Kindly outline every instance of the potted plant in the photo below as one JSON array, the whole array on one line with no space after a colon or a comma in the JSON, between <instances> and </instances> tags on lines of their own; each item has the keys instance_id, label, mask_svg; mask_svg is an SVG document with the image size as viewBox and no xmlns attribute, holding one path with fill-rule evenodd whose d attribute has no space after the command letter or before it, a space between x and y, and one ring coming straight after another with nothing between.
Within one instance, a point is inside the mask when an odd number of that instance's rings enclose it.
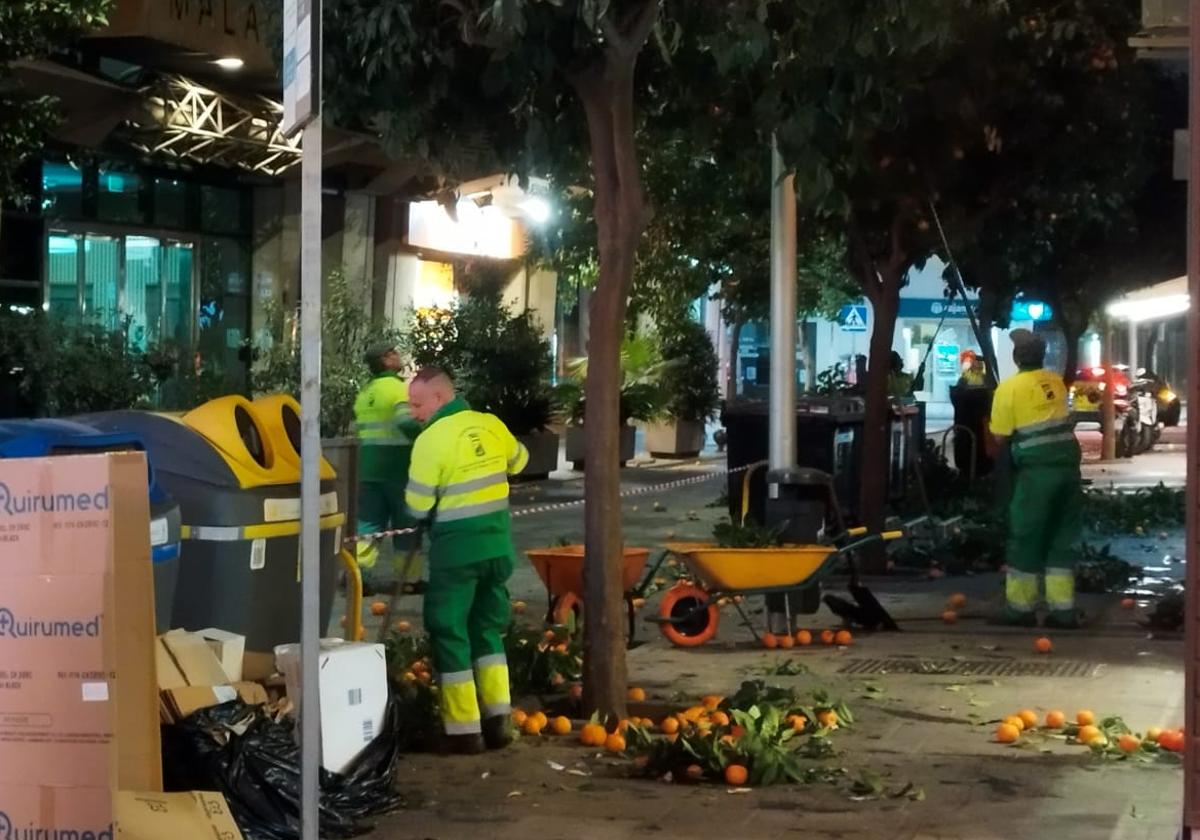
<instances>
[{"instance_id":1,"label":"potted plant","mask_svg":"<svg viewBox=\"0 0 1200 840\"><path fill-rule=\"evenodd\" d=\"M495 414L528 449L531 461L519 477L524 480L544 479L558 467L559 437L550 427L557 417L557 401L549 379L553 366L550 344L531 313L512 314L504 305L497 290L479 287L449 310L421 310L413 312L404 343L414 364L421 366L435 364L445 369L454 377L459 393L474 409Z\"/></svg>"},{"instance_id":2,"label":"potted plant","mask_svg":"<svg viewBox=\"0 0 1200 840\"><path fill-rule=\"evenodd\" d=\"M624 340L621 350L622 384L618 408L621 423L620 462L623 467L635 457L636 429L630 421L650 422L662 411L662 400L660 382L664 365L657 346L649 336L630 336ZM560 387L560 398L570 422L566 431L566 459L578 470L584 468L584 453L586 434L583 423L585 415L584 385L587 372L587 359L580 359L571 364L572 378Z\"/></svg>"},{"instance_id":3,"label":"potted plant","mask_svg":"<svg viewBox=\"0 0 1200 840\"><path fill-rule=\"evenodd\" d=\"M717 377L719 363L710 338L702 325L692 321L687 321L662 332L662 354L666 362L662 368L661 383L663 411L646 429L646 446L651 456L669 458L689 458L697 456L703 448L706 424L715 414L721 402Z\"/></svg>"}]
</instances>

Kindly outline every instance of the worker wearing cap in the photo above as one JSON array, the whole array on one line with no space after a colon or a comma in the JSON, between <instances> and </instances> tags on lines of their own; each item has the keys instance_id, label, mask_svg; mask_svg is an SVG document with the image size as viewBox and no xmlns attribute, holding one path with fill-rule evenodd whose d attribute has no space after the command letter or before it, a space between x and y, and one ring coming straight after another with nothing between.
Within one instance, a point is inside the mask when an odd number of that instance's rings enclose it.
<instances>
[{"instance_id":1,"label":"worker wearing cap","mask_svg":"<svg viewBox=\"0 0 1200 840\"><path fill-rule=\"evenodd\" d=\"M399 354L392 343L382 343L369 349L364 358L373 376L359 393L354 404L355 428L360 446L359 456L357 528L359 534L369 534L415 526L415 522L408 516L404 498L413 444L421 428L412 418L409 411L408 387L399 374L402 366ZM379 539L359 539L357 546L357 561L367 577L375 567L379 556ZM413 544L413 535L393 536L393 547L398 552L407 551ZM409 578L419 579L419 570L408 569ZM366 591L374 590L368 581Z\"/></svg>"},{"instance_id":2,"label":"worker wearing cap","mask_svg":"<svg viewBox=\"0 0 1200 840\"><path fill-rule=\"evenodd\" d=\"M1081 451L1074 432L1074 421L1069 410L1067 388L1059 375L1043 368L1046 342L1028 330L1021 329L1011 332L1018 373L999 384L993 399L990 428L998 443L1008 445L1013 469L1013 490L1009 506L1009 531L1006 552L1007 569L1005 623L1027 626L1036 626L1039 579L1044 576L1046 603L1050 610L1044 625L1061 629L1079 626L1074 603L1073 547L1080 534L1082 497L1080 469Z\"/></svg>"},{"instance_id":3,"label":"worker wearing cap","mask_svg":"<svg viewBox=\"0 0 1200 840\"><path fill-rule=\"evenodd\" d=\"M528 463L528 453L496 416L471 410L455 393L453 382L441 369L428 368L418 372L410 387L410 409L424 428L414 448L406 500L413 518L430 522L429 580L424 603L424 623L432 642L435 668L438 672L446 751L465 754L504 747L511 741L509 675L503 639L509 623L510 605L506 582L515 566L509 515L509 476L519 473Z\"/></svg>"}]
</instances>

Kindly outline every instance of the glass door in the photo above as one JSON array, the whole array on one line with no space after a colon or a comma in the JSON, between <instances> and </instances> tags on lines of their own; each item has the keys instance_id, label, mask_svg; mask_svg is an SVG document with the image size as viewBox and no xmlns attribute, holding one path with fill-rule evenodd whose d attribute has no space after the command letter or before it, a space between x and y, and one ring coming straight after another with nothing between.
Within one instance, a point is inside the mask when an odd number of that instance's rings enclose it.
<instances>
[{"instance_id":1,"label":"glass door","mask_svg":"<svg viewBox=\"0 0 1200 840\"><path fill-rule=\"evenodd\" d=\"M162 248L158 239L145 236L125 236L124 241L125 277L122 312L129 322L128 339L130 345L144 351L158 340L160 334L164 301L162 277Z\"/></svg>"},{"instance_id":2,"label":"glass door","mask_svg":"<svg viewBox=\"0 0 1200 840\"><path fill-rule=\"evenodd\" d=\"M181 241L167 241L163 249L162 270L162 282L165 296L163 323L160 340L173 342L182 347L191 347L194 339L193 331L195 306L193 297L194 243Z\"/></svg>"},{"instance_id":3,"label":"glass door","mask_svg":"<svg viewBox=\"0 0 1200 840\"><path fill-rule=\"evenodd\" d=\"M120 290L122 252L121 241L118 237L88 234L84 238L83 314L86 319L109 330L114 330L121 327Z\"/></svg>"}]
</instances>

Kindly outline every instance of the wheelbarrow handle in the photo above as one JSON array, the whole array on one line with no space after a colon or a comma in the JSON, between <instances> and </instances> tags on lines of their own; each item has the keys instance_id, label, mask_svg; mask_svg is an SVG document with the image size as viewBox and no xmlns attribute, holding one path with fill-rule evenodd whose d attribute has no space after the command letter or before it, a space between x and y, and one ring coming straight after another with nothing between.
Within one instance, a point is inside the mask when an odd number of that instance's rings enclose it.
<instances>
[{"instance_id":1,"label":"wheelbarrow handle","mask_svg":"<svg viewBox=\"0 0 1200 840\"><path fill-rule=\"evenodd\" d=\"M883 531L879 536L882 541L887 542L904 538L906 535L906 531L902 529L898 529L894 530Z\"/></svg>"},{"instance_id":2,"label":"wheelbarrow handle","mask_svg":"<svg viewBox=\"0 0 1200 840\"><path fill-rule=\"evenodd\" d=\"M860 537L866 535L870 529L864 526L857 526L847 529L844 536L851 537Z\"/></svg>"}]
</instances>

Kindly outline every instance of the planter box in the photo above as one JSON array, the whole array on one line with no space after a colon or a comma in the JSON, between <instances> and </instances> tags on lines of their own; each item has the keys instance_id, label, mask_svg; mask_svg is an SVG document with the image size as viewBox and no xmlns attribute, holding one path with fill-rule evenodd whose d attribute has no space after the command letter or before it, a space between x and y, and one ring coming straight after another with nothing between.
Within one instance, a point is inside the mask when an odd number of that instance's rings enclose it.
<instances>
[{"instance_id":1,"label":"planter box","mask_svg":"<svg viewBox=\"0 0 1200 840\"><path fill-rule=\"evenodd\" d=\"M705 439L705 427L703 423L690 421L676 421L651 424L646 426L646 447L650 455L657 458L679 459L694 458L702 451Z\"/></svg>"},{"instance_id":2,"label":"planter box","mask_svg":"<svg viewBox=\"0 0 1200 840\"><path fill-rule=\"evenodd\" d=\"M552 431L542 431L518 436L518 440L525 446L529 453L529 462L525 469L513 479L519 482L524 481L543 480L549 477L549 474L558 468L560 436Z\"/></svg>"},{"instance_id":3,"label":"planter box","mask_svg":"<svg viewBox=\"0 0 1200 840\"><path fill-rule=\"evenodd\" d=\"M584 470L586 432L583 426L572 426L567 428L566 437L566 460L572 463L576 470ZM621 428L620 437L620 463L623 468L635 456L636 427L626 425Z\"/></svg>"},{"instance_id":4,"label":"planter box","mask_svg":"<svg viewBox=\"0 0 1200 840\"><path fill-rule=\"evenodd\" d=\"M345 536L356 535L357 515L357 498L359 441L352 437L321 439L322 453L337 473L336 489L340 511L346 514Z\"/></svg>"}]
</instances>

